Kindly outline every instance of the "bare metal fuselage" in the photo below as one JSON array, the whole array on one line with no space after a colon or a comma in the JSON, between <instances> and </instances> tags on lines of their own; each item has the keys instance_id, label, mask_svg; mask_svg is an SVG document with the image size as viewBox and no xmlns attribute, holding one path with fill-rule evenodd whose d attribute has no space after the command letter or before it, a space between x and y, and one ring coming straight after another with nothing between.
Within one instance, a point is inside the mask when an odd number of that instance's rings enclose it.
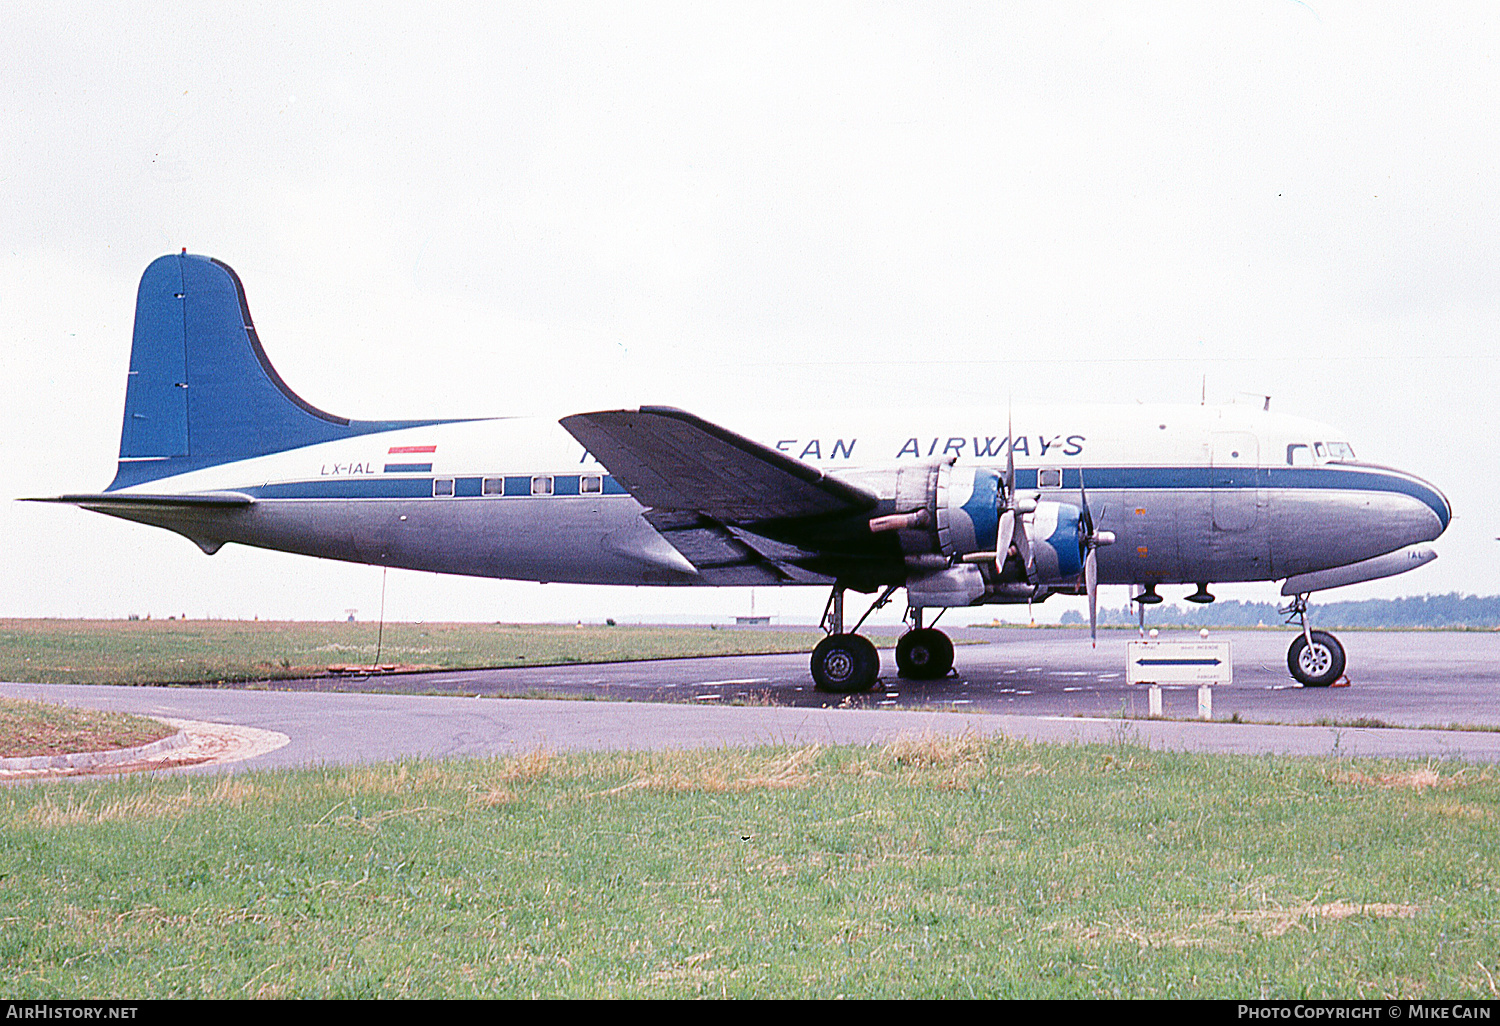
<instances>
[{"instance_id":1,"label":"bare metal fuselage","mask_svg":"<svg viewBox=\"0 0 1500 1026\"><path fill-rule=\"evenodd\" d=\"M552 421L516 419L447 424L330 443L138 482L118 494L234 493L254 500L233 510L178 507L90 508L183 533L211 552L228 542L340 560L460 575L587 584L666 585L833 583L833 576L810 569L793 581L765 580L701 557L688 561L644 517L645 510ZM1016 464L1019 487L1046 501L1080 504L1085 490L1099 528L1114 533L1115 543L1097 552L1100 584L1266 581L1352 564L1438 537L1451 517L1445 499L1431 485L1397 470L1313 456L1333 430L1314 422L1235 407L1108 407L1017 411ZM881 467L937 463L955 468L956 480L977 468L1004 471L1004 418L956 412L867 427L825 416L822 424L776 424L755 434L759 441L834 476L856 478ZM397 462L390 452L407 447L428 450L421 464Z\"/></svg>"}]
</instances>

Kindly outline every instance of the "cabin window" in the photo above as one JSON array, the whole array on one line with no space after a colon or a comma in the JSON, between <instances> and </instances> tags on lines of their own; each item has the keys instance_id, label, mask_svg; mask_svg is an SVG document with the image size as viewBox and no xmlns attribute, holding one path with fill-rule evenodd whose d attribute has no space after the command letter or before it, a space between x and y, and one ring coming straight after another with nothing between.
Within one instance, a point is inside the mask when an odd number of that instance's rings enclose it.
<instances>
[{"instance_id":1,"label":"cabin window","mask_svg":"<svg viewBox=\"0 0 1500 1026\"><path fill-rule=\"evenodd\" d=\"M454 479L437 478L433 482L433 493L434 497L446 497L454 495Z\"/></svg>"},{"instance_id":2,"label":"cabin window","mask_svg":"<svg viewBox=\"0 0 1500 1026\"><path fill-rule=\"evenodd\" d=\"M1286 464L1297 466L1310 465L1314 462L1311 449L1307 444L1295 443L1287 445L1286 456Z\"/></svg>"},{"instance_id":3,"label":"cabin window","mask_svg":"<svg viewBox=\"0 0 1500 1026\"><path fill-rule=\"evenodd\" d=\"M551 495L553 492L553 478L550 476L534 476L531 480L531 495Z\"/></svg>"},{"instance_id":4,"label":"cabin window","mask_svg":"<svg viewBox=\"0 0 1500 1026\"><path fill-rule=\"evenodd\" d=\"M1062 473L1061 469L1055 468L1039 469L1038 476L1038 488L1060 488L1062 485Z\"/></svg>"},{"instance_id":5,"label":"cabin window","mask_svg":"<svg viewBox=\"0 0 1500 1026\"><path fill-rule=\"evenodd\" d=\"M598 476L583 475L580 479L580 494L599 494L602 490L602 478Z\"/></svg>"},{"instance_id":6,"label":"cabin window","mask_svg":"<svg viewBox=\"0 0 1500 1026\"><path fill-rule=\"evenodd\" d=\"M488 496L504 494L504 478L493 477L483 479L482 490L482 494Z\"/></svg>"}]
</instances>

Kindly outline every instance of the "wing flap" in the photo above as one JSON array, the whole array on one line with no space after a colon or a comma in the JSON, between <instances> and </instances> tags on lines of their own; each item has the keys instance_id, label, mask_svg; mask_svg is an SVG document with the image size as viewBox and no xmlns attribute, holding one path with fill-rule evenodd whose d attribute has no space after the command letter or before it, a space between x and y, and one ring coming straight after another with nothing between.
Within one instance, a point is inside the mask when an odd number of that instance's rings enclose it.
<instances>
[{"instance_id":1,"label":"wing flap","mask_svg":"<svg viewBox=\"0 0 1500 1026\"><path fill-rule=\"evenodd\" d=\"M793 583L831 583L831 578L804 570L789 560L795 556L806 557L813 555L789 546L779 545L727 526L697 513L649 510L644 517L667 542L692 563L704 583L721 586L770 586ZM775 548L774 556L761 549L767 546ZM757 546L751 539L762 541L764 545Z\"/></svg>"}]
</instances>

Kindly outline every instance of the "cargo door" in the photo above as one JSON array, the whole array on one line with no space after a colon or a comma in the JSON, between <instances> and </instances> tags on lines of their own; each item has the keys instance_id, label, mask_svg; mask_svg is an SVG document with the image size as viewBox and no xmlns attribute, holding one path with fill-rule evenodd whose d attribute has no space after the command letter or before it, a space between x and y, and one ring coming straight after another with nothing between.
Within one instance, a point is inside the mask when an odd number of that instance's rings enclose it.
<instances>
[{"instance_id":1,"label":"cargo door","mask_svg":"<svg viewBox=\"0 0 1500 1026\"><path fill-rule=\"evenodd\" d=\"M1259 483L1258 437L1248 432L1222 432L1213 434L1211 493L1213 527L1219 531L1232 532L1248 531L1256 526L1263 500Z\"/></svg>"}]
</instances>

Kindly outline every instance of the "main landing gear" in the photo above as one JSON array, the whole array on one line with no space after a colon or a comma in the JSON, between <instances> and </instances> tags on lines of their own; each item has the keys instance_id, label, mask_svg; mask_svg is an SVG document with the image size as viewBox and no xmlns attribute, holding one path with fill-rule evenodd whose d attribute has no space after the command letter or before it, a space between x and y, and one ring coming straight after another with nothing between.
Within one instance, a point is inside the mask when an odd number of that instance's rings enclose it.
<instances>
[{"instance_id":1,"label":"main landing gear","mask_svg":"<svg viewBox=\"0 0 1500 1026\"><path fill-rule=\"evenodd\" d=\"M923 608L913 607L909 614L913 627L899 638L896 648L896 659L899 675L905 678L917 680L931 680L943 678L951 671L954 660L954 645L946 634L934 628L922 626Z\"/></svg>"},{"instance_id":2,"label":"main landing gear","mask_svg":"<svg viewBox=\"0 0 1500 1026\"><path fill-rule=\"evenodd\" d=\"M1333 635L1326 632L1310 630L1307 619L1307 595L1296 595L1291 604L1280 611L1288 617L1288 623L1297 622L1302 632L1294 639L1288 651L1287 661L1289 670L1293 677L1306 687L1329 687L1344 674L1346 662L1343 647Z\"/></svg>"},{"instance_id":3,"label":"main landing gear","mask_svg":"<svg viewBox=\"0 0 1500 1026\"><path fill-rule=\"evenodd\" d=\"M823 616L822 627L828 635L814 648L811 659L811 672L818 690L836 693L853 693L867 691L878 681L880 665L878 653L873 644L856 632L870 613L888 601L895 587L889 587L855 626L854 630L845 634L843 621L844 589L834 586Z\"/></svg>"},{"instance_id":4,"label":"main landing gear","mask_svg":"<svg viewBox=\"0 0 1500 1026\"><path fill-rule=\"evenodd\" d=\"M811 672L818 690L835 693L852 693L868 691L878 682L880 667L879 655L873 644L857 632L868 615L888 603L897 586L893 584L886 589L850 632L844 632L843 613L844 588L834 587L821 623L827 635L814 649L811 658ZM942 678L952 669L954 654L952 642L943 632L922 625L922 610L918 608L912 610L913 628L899 638L896 651L897 670L903 678L924 680Z\"/></svg>"}]
</instances>

